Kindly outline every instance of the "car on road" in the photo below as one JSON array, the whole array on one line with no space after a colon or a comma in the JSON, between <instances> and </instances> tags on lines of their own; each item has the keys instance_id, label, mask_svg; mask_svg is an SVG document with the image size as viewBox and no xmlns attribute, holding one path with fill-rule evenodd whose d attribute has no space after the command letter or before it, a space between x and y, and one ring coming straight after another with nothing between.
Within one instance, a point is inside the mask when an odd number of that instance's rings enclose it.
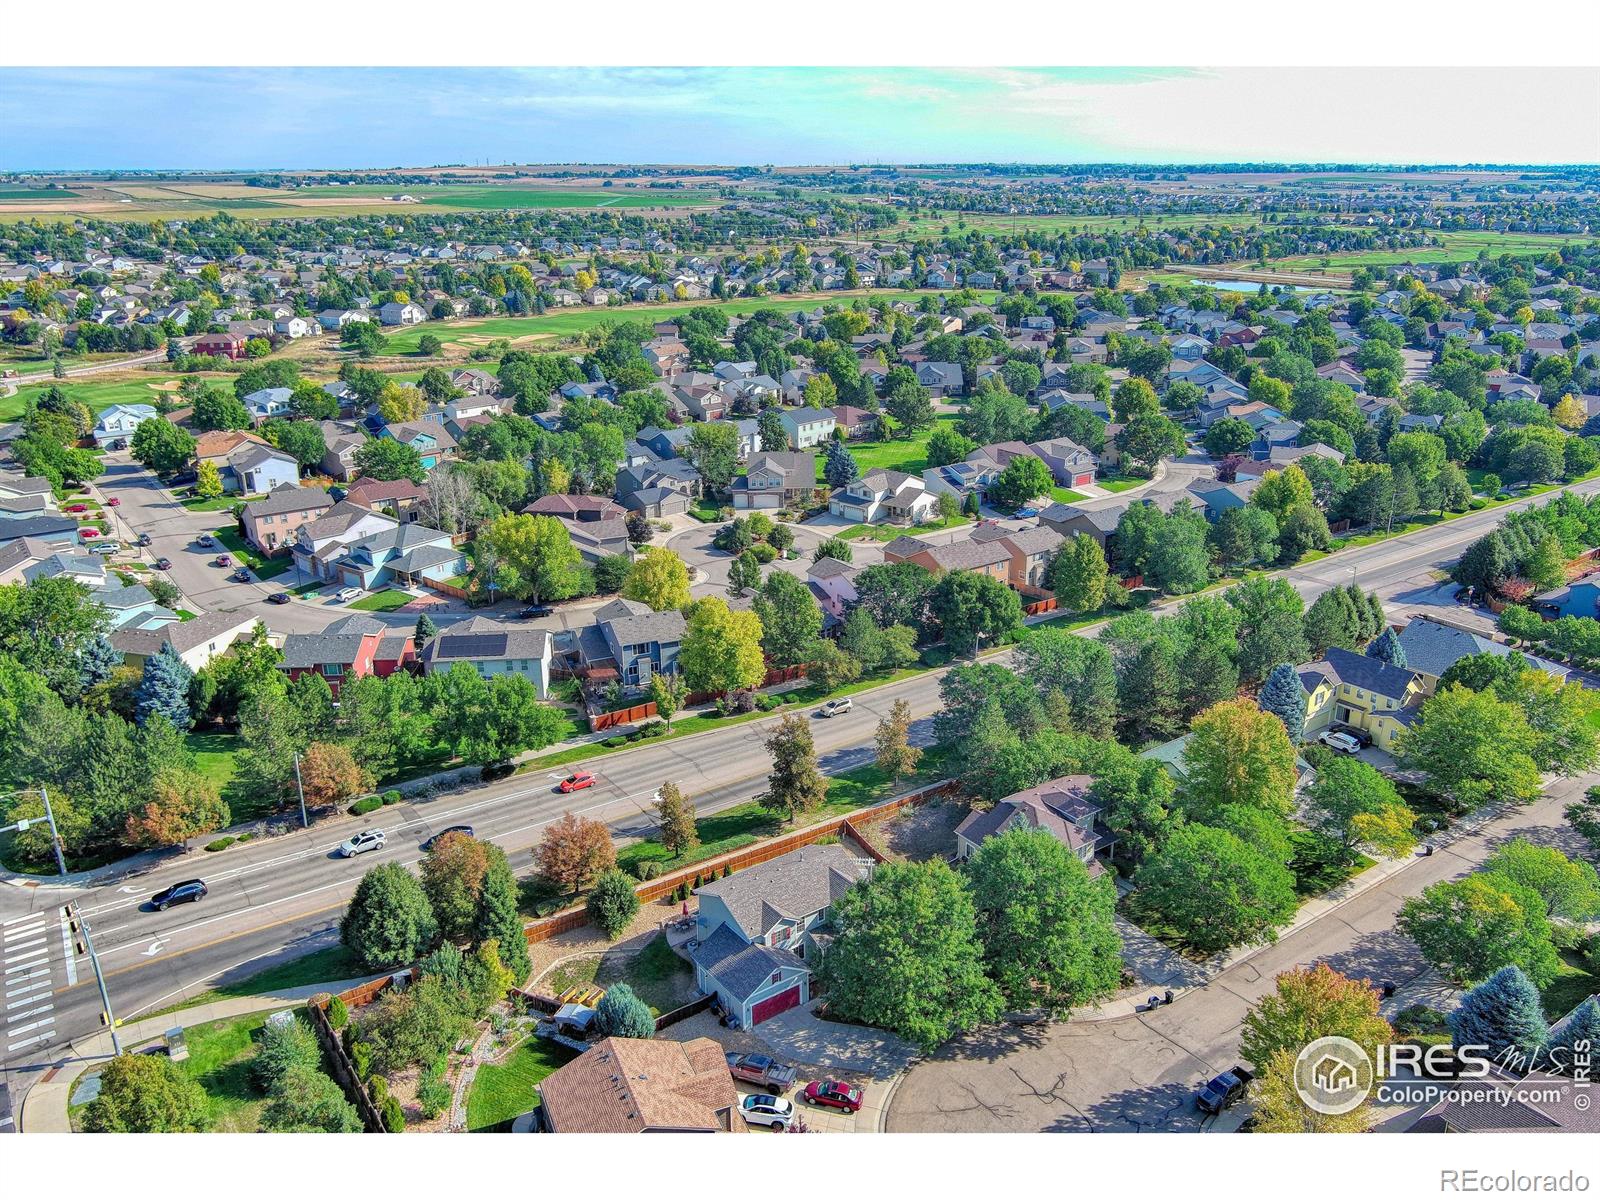
<instances>
[{"instance_id":1,"label":"car on road","mask_svg":"<svg viewBox=\"0 0 1600 1200\"><path fill-rule=\"evenodd\" d=\"M794 1086L797 1076L795 1068L779 1062L765 1054L742 1054L730 1052L724 1055L729 1072L735 1079L767 1088L777 1093L785 1092Z\"/></svg>"},{"instance_id":2,"label":"car on road","mask_svg":"<svg viewBox=\"0 0 1600 1200\"><path fill-rule=\"evenodd\" d=\"M196 879L177 883L151 896L150 903L159 911L164 911L173 903L198 902L208 894L208 886L201 880Z\"/></svg>"},{"instance_id":3,"label":"car on road","mask_svg":"<svg viewBox=\"0 0 1600 1200\"><path fill-rule=\"evenodd\" d=\"M1198 1108L1208 1113L1219 1114L1242 1097L1253 1076L1252 1072L1242 1066L1236 1066L1231 1070L1217 1075L1203 1085L1196 1093L1194 1099Z\"/></svg>"},{"instance_id":4,"label":"car on road","mask_svg":"<svg viewBox=\"0 0 1600 1200\"><path fill-rule=\"evenodd\" d=\"M382 830L366 830L354 835L339 846L337 853L342 857L351 858L368 851L383 848L387 842L386 833Z\"/></svg>"},{"instance_id":5,"label":"car on road","mask_svg":"<svg viewBox=\"0 0 1600 1200\"><path fill-rule=\"evenodd\" d=\"M862 1102L862 1094L860 1090L838 1081L814 1081L807 1084L802 1095L807 1104L853 1113L858 1112Z\"/></svg>"},{"instance_id":6,"label":"car on road","mask_svg":"<svg viewBox=\"0 0 1600 1200\"><path fill-rule=\"evenodd\" d=\"M279 591L268 596L268 602L273 604L280 605L289 603L291 599L290 593L283 591Z\"/></svg>"},{"instance_id":7,"label":"car on road","mask_svg":"<svg viewBox=\"0 0 1600 1200\"><path fill-rule=\"evenodd\" d=\"M340 589L335 595L335 600L342 603L356 600L362 595L363 589L351 586Z\"/></svg>"},{"instance_id":8,"label":"car on road","mask_svg":"<svg viewBox=\"0 0 1600 1200\"><path fill-rule=\"evenodd\" d=\"M202 533L195 540L195 544L202 548L212 548L216 543L215 538L210 534Z\"/></svg>"},{"instance_id":9,"label":"car on road","mask_svg":"<svg viewBox=\"0 0 1600 1200\"><path fill-rule=\"evenodd\" d=\"M1346 733L1331 730L1321 733L1318 737L1318 741L1336 752L1348 755L1353 755L1359 752L1361 748L1360 741Z\"/></svg>"},{"instance_id":10,"label":"car on road","mask_svg":"<svg viewBox=\"0 0 1600 1200\"><path fill-rule=\"evenodd\" d=\"M597 785L597 780L593 773L585 770L575 772L562 780L558 785L557 790L562 793L570 793Z\"/></svg>"},{"instance_id":11,"label":"car on road","mask_svg":"<svg viewBox=\"0 0 1600 1200\"><path fill-rule=\"evenodd\" d=\"M742 1114L748 1125L764 1125L773 1131L786 1132L795 1121L795 1110L792 1102L775 1095L754 1094L744 1097L741 1103Z\"/></svg>"},{"instance_id":12,"label":"car on road","mask_svg":"<svg viewBox=\"0 0 1600 1200\"><path fill-rule=\"evenodd\" d=\"M216 556L214 562L217 567L229 567L233 566L233 561L230 554L224 553Z\"/></svg>"},{"instance_id":13,"label":"car on road","mask_svg":"<svg viewBox=\"0 0 1600 1200\"><path fill-rule=\"evenodd\" d=\"M172 566L171 559L162 556L155 561L154 566L157 570L166 571L170 570Z\"/></svg>"},{"instance_id":14,"label":"car on road","mask_svg":"<svg viewBox=\"0 0 1600 1200\"><path fill-rule=\"evenodd\" d=\"M475 837L475 831L471 825L461 824L451 826L441 831L422 843L420 848L425 852L430 851L446 837L458 834L470 839Z\"/></svg>"},{"instance_id":15,"label":"car on road","mask_svg":"<svg viewBox=\"0 0 1600 1200\"><path fill-rule=\"evenodd\" d=\"M829 718L851 711L853 704L851 698L841 698L828 701L822 705L818 711L818 717Z\"/></svg>"},{"instance_id":16,"label":"car on road","mask_svg":"<svg viewBox=\"0 0 1600 1200\"><path fill-rule=\"evenodd\" d=\"M248 569L241 567L233 572L230 577L233 581L238 582L247 583L252 581L252 577Z\"/></svg>"},{"instance_id":17,"label":"car on road","mask_svg":"<svg viewBox=\"0 0 1600 1200\"><path fill-rule=\"evenodd\" d=\"M107 507L116 507L120 506L121 502L120 498L116 497L111 497L105 501Z\"/></svg>"},{"instance_id":18,"label":"car on road","mask_svg":"<svg viewBox=\"0 0 1600 1200\"><path fill-rule=\"evenodd\" d=\"M153 539L149 533L140 533L136 539L135 544L141 548L151 546Z\"/></svg>"},{"instance_id":19,"label":"car on road","mask_svg":"<svg viewBox=\"0 0 1600 1200\"><path fill-rule=\"evenodd\" d=\"M524 608L515 614L517 619L532 619L544 617L551 615L552 611L548 606L538 605L533 605Z\"/></svg>"}]
</instances>

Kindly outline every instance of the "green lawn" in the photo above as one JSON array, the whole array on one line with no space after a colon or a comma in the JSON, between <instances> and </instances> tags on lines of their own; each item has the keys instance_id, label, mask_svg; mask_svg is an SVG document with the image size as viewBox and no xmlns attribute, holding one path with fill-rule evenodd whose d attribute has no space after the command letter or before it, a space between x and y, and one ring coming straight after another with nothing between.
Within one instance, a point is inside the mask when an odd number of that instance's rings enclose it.
<instances>
[{"instance_id":1,"label":"green lawn","mask_svg":"<svg viewBox=\"0 0 1600 1200\"><path fill-rule=\"evenodd\" d=\"M1083 500L1087 498L1084 494L1074 490L1054 485L1051 489L1050 495L1054 500L1068 504Z\"/></svg>"},{"instance_id":2,"label":"green lawn","mask_svg":"<svg viewBox=\"0 0 1600 1200\"><path fill-rule=\"evenodd\" d=\"M273 965L226 983L220 983L181 1002L153 1012L137 1014L141 1018L152 1017L219 1000L273 994L290 989L365 977L370 975L344 946L335 944Z\"/></svg>"},{"instance_id":3,"label":"green lawn","mask_svg":"<svg viewBox=\"0 0 1600 1200\"><path fill-rule=\"evenodd\" d=\"M467 1127L469 1131L487 1131L504 1124L535 1107L537 1100L535 1089L538 1083L575 1057L575 1053L560 1044L530 1036L510 1054L502 1064L485 1064L477 1072L467 1097Z\"/></svg>"},{"instance_id":4,"label":"green lawn","mask_svg":"<svg viewBox=\"0 0 1600 1200\"><path fill-rule=\"evenodd\" d=\"M282 555L270 558L262 555L248 543L234 526L217 529L214 534L218 543L233 556L237 564L248 567L259 580L271 579L293 568L293 555Z\"/></svg>"},{"instance_id":5,"label":"green lawn","mask_svg":"<svg viewBox=\"0 0 1600 1200\"><path fill-rule=\"evenodd\" d=\"M228 802L234 823L257 819L266 816L272 809L268 806L251 803L242 796L234 784L238 752L243 744L238 735L220 732L189 732L185 738L188 748L195 756L199 771L217 786L223 797Z\"/></svg>"},{"instance_id":6,"label":"green lawn","mask_svg":"<svg viewBox=\"0 0 1600 1200\"><path fill-rule=\"evenodd\" d=\"M0 420L11 421L21 416L25 410L27 399L51 386L59 385L69 398L83 403L96 413L115 403L134 403L154 404L160 393L150 385L179 377L174 375L148 373L133 378L111 381L94 378L69 379L22 386L14 396L0 398ZM205 376L209 378L231 378L231 376Z\"/></svg>"},{"instance_id":7,"label":"green lawn","mask_svg":"<svg viewBox=\"0 0 1600 1200\"><path fill-rule=\"evenodd\" d=\"M958 422L951 418L942 418L917 437L892 439L886 442L870 441L852 441L846 444L862 475L880 468L918 475L928 466L926 448L934 428L942 426L954 428ZM825 454L819 453L816 460L817 478L820 483L824 478Z\"/></svg>"},{"instance_id":8,"label":"green lawn","mask_svg":"<svg viewBox=\"0 0 1600 1200\"><path fill-rule=\"evenodd\" d=\"M918 526L876 525L854 525L831 535L849 540L860 537L868 537L880 542L889 542L902 535L916 536L923 533L946 529L970 523L974 519L965 515L959 515L953 518L941 518Z\"/></svg>"},{"instance_id":9,"label":"green lawn","mask_svg":"<svg viewBox=\"0 0 1600 1200\"><path fill-rule=\"evenodd\" d=\"M179 1065L184 1074L199 1083L206 1093L211 1132L246 1133L259 1131L261 1114L266 1100L251 1080L251 1066L256 1035L264 1025L267 1014L258 1013L200 1026L184 1031L190 1057Z\"/></svg>"},{"instance_id":10,"label":"green lawn","mask_svg":"<svg viewBox=\"0 0 1600 1200\"><path fill-rule=\"evenodd\" d=\"M718 203L716 193L702 190L632 186L620 183L610 187L595 186L580 188L544 187L517 185L415 185L404 187L376 184L305 187L286 193L262 189L264 197L317 197L410 195L418 201L417 205L396 206L395 211L404 212L433 207L488 210L501 209L620 208L685 207ZM311 209L308 215L335 211Z\"/></svg>"},{"instance_id":11,"label":"green lawn","mask_svg":"<svg viewBox=\"0 0 1600 1200\"><path fill-rule=\"evenodd\" d=\"M1553 1022L1566 1014L1590 996L1600 992L1600 964L1573 951L1560 951L1561 965L1556 977L1542 994L1546 1017Z\"/></svg>"},{"instance_id":12,"label":"green lawn","mask_svg":"<svg viewBox=\"0 0 1600 1200\"><path fill-rule=\"evenodd\" d=\"M394 611L413 601L417 598L404 591L396 589L389 589L367 595L351 603L349 607L356 610L378 612L389 612Z\"/></svg>"},{"instance_id":13,"label":"green lawn","mask_svg":"<svg viewBox=\"0 0 1600 1200\"><path fill-rule=\"evenodd\" d=\"M205 498L190 496L180 500L181 506L191 512L231 512L235 505L245 503L258 497L244 497L236 495L226 495L221 497Z\"/></svg>"},{"instance_id":14,"label":"green lawn","mask_svg":"<svg viewBox=\"0 0 1600 1200\"><path fill-rule=\"evenodd\" d=\"M1442 246L1424 246L1396 250L1344 251L1326 255L1302 255L1275 260L1267 264L1269 269L1302 270L1324 266L1333 270L1348 270L1356 267L1393 266L1424 263L1463 262L1476 260L1482 250L1494 257L1504 254L1520 256L1541 255L1567 244L1584 245L1593 241L1593 237L1565 234L1507 233L1480 230L1443 232L1436 235Z\"/></svg>"},{"instance_id":15,"label":"green lawn","mask_svg":"<svg viewBox=\"0 0 1600 1200\"><path fill-rule=\"evenodd\" d=\"M608 987L616 983L627 983L657 1017L693 1000L694 984L693 969L688 962L670 949L663 935L657 934L640 952L629 954L614 952L591 955L571 960L552 971L541 983L539 991L556 997L570 987L592 984Z\"/></svg>"},{"instance_id":16,"label":"green lawn","mask_svg":"<svg viewBox=\"0 0 1600 1200\"><path fill-rule=\"evenodd\" d=\"M1115 493L1125 491L1142 485L1150 481L1146 479L1116 477L1097 479L1097 485L1109 492Z\"/></svg>"}]
</instances>

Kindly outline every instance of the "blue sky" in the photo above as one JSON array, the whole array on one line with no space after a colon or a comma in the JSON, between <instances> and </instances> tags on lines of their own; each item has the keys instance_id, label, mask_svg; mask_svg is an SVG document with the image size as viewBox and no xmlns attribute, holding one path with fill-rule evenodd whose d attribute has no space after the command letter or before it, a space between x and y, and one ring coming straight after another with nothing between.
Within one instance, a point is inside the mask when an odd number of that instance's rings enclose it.
<instances>
[{"instance_id":1,"label":"blue sky","mask_svg":"<svg viewBox=\"0 0 1600 1200\"><path fill-rule=\"evenodd\" d=\"M1498 68L725 68L138 68L0 68L0 169L386 167L489 161L781 164L884 161L1296 161L1569 162L1594 160L1593 76L1577 70ZM1456 105L1448 97L1539 94L1539 112L1574 112L1574 121L1527 121L1514 105Z\"/></svg>"}]
</instances>

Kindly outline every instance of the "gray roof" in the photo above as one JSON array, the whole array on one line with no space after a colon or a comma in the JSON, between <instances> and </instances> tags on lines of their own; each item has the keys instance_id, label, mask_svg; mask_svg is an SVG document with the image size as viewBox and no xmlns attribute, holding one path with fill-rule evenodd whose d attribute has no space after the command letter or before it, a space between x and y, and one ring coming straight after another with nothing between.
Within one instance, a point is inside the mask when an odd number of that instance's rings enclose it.
<instances>
[{"instance_id":1,"label":"gray roof","mask_svg":"<svg viewBox=\"0 0 1600 1200\"><path fill-rule=\"evenodd\" d=\"M1397 700L1403 700L1414 678L1412 671L1394 667L1380 660L1336 647L1329 647L1323 662L1328 669L1326 673L1339 682Z\"/></svg>"},{"instance_id":2,"label":"gray roof","mask_svg":"<svg viewBox=\"0 0 1600 1200\"><path fill-rule=\"evenodd\" d=\"M865 877L869 871L842 847L835 844L808 846L700 887L695 895L719 897L748 939L759 935L781 918L803 919L828 907L853 883Z\"/></svg>"},{"instance_id":3,"label":"gray roof","mask_svg":"<svg viewBox=\"0 0 1600 1200\"><path fill-rule=\"evenodd\" d=\"M262 499L250 502L243 507L243 514L248 517L256 517L288 513L330 509L334 507L334 502L323 489L284 485L275 489Z\"/></svg>"},{"instance_id":4,"label":"gray roof","mask_svg":"<svg viewBox=\"0 0 1600 1200\"><path fill-rule=\"evenodd\" d=\"M123 629L112 632L109 639L114 649L125 655L133 654L146 657L158 654L163 646L171 646L175 653L181 654L232 631L256 624L255 617L229 612L213 612L200 615L188 621L175 621L153 629Z\"/></svg>"},{"instance_id":5,"label":"gray roof","mask_svg":"<svg viewBox=\"0 0 1600 1200\"><path fill-rule=\"evenodd\" d=\"M503 622L480 616L449 627L426 643L419 655L425 664L508 659L544 659L550 655L551 641L549 632L517 623Z\"/></svg>"},{"instance_id":6,"label":"gray roof","mask_svg":"<svg viewBox=\"0 0 1600 1200\"><path fill-rule=\"evenodd\" d=\"M1434 677L1440 677L1456 662L1468 656L1484 653L1506 656L1516 653L1512 648L1489 637L1425 617L1417 617L1400 632L1399 639L1410 669ZM1528 665L1564 679L1568 673L1566 669L1540 658L1524 655Z\"/></svg>"},{"instance_id":7,"label":"gray roof","mask_svg":"<svg viewBox=\"0 0 1600 1200\"><path fill-rule=\"evenodd\" d=\"M741 1003L765 985L775 971L781 968L806 967L804 961L791 952L760 945L746 944L726 925L719 925L714 933L690 953L696 964L713 976L719 985Z\"/></svg>"},{"instance_id":8,"label":"gray roof","mask_svg":"<svg viewBox=\"0 0 1600 1200\"><path fill-rule=\"evenodd\" d=\"M364 637L387 632L388 626L374 618L353 614L335 622L318 634L290 634L285 640L281 665L285 669L312 668L324 663L348 664L354 662Z\"/></svg>"}]
</instances>

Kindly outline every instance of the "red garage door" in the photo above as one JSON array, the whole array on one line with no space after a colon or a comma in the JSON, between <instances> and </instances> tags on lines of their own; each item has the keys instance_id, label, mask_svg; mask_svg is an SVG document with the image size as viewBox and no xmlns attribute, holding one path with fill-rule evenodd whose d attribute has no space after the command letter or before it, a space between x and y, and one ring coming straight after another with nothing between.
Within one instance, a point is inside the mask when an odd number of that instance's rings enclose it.
<instances>
[{"instance_id":1,"label":"red garage door","mask_svg":"<svg viewBox=\"0 0 1600 1200\"><path fill-rule=\"evenodd\" d=\"M752 1024L758 1024L770 1018L797 1006L800 1002L800 988L798 984L785 991L757 1003L752 1010Z\"/></svg>"},{"instance_id":2,"label":"red garage door","mask_svg":"<svg viewBox=\"0 0 1600 1200\"><path fill-rule=\"evenodd\" d=\"M1096 476L1092 473L1084 473L1074 477L1074 486L1089 486L1094 484Z\"/></svg>"}]
</instances>

